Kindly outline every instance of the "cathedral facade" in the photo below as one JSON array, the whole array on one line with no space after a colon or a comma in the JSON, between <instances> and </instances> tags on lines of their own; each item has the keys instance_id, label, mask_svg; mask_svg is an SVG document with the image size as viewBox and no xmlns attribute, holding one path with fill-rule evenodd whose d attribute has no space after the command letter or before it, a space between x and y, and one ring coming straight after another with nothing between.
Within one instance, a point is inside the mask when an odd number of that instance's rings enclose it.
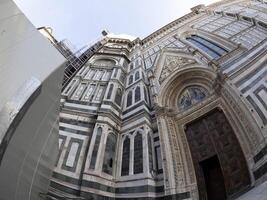
<instances>
[{"instance_id":1,"label":"cathedral facade","mask_svg":"<svg viewBox=\"0 0 267 200\"><path fill-rule=\"evenodd\" d=\"M267 175L267 49L267 5L265 0L227 0L208 6L201 5L192 8L190 13L170 23L143 39L131 40L124 38L106 36L101 42L102 46L75 75L62 91L61 108L59 119L59 153L50 186L49 195L56 197L67 197L83 199L178 199L207 200L234 199L254 186L266 181Z\"/></svg>"}]
</instances>

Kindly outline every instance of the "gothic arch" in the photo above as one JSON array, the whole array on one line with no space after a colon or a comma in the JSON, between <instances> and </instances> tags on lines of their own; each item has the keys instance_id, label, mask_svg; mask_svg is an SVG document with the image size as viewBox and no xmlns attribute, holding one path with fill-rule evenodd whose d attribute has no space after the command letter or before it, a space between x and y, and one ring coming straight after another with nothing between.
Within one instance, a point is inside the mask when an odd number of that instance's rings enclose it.
<instances>
[{"instance_id":1,"label":"gothic arch","mask_svg":"<svg viewBox=\"0 0 267 200\"><path fill-rule=\"evenodd\" d=\"M233 100L236 94L231 87L231 85L224 81L224 77L208 67L201 65L193 64L177 70L165 79L160 86L157 94L155 100L158 106L158 115L164 117L158 119L165 121L168 128L170 148L172 153L172 158L174 162L173 174L181 174L179 173L190 174L184 177L190 178L187 182L195 183L194 172L195 174L191 154L189 148L189 144L186 138L186 132L187 124L204 116L213 110L217 109L224 114L226 118L233 130L233 132L240 146L245 159L245 163L249 172L249 179L253 185L254 182L252 173L255 166L251 156L253 151L255 150L255 144L260 141L256 133L254 134L252 121L244 120L245 116L240 119L240 115L244 115L247 116L246 110L243 110L241 105ZM208 92L208 97L200 103L185 111L179 110L177 106L178 97L184 89L192 85L196 85L205 88ZM177 154L181 154L182 162L189 166L184 172L179 171L176 163L179 163ZM176 180L176 184L182 183L183 181ZM177 152L177 145L179 146L180 152Z\"/></svg>"},{"instance_id":2,"label":"gothic arch","mask_svg":"<svg viewBox=\"0 0 267 200\"><path fill-rule=\"evenodd\" d=\"M210 94L214 92L213 89L213 85L216 78L216 74L212 70L199 65L198 66L194 65L187 68L182 69L173 74L162 84L158 94L157 101L160 107L161 106L167 106L174 109L175 108L177 104L176 103L179 95L184 89L185 88L191 85L198 85L206 89Z\"/></svg>"}]
</instances>

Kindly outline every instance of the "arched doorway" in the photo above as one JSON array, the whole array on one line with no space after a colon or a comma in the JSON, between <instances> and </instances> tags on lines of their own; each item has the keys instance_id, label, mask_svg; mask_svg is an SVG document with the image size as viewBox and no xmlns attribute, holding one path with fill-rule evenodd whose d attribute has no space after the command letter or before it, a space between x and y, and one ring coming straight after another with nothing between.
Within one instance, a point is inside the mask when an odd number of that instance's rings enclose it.
<instances>
[{"instance_id":1,"label":"arched doorway","mask_svg":"<svg viewBox=\"0 0 267 200\"><path fill-rule=\"evenodd\" d=\"M156 101L159 106L159 114L161 127L167 125L169 140L166 136L166 132L162 131L162 139L170 145L165 148L171 149L171 156L166 154L166 161L170 156L170 160L175 167L171 168L173 174L183 174L185 180L179 182L179 175L175 179L169 174L169 180L173 180L172 185L179 189L191 188L190 196L194 199L216 200L225 199L237 195L251 185L251 176L252 166L251 161L250 136L245 128L245 125L239 119L237 115L229 105L230 99L224 93L225 90L230 91L227 83L222 83L218 92L215 83L217 79L217 74L211 70L201 66L192 66L180 70L173 74L160 85L160 89ZM189 99L190 93L194 94L195 99ZM181 163L185 166L181 172ZM183 160L178 161L178 157ZM177 157L177 153L181 154Z\"/></svg>"},{"instance_id":2,"label":"arched doorway","mask_svg":"<svg viewBox=\"0 0 267 200\"><path fill-rule=\"evenodd\" d=\"M223 200L245 189L250 186L250 179L246 161L239 143L231 126L222 110L216 108L186 125L186 129L185 132L190 149L196 175L200 200Z\"/></svg>"}]
</instances>

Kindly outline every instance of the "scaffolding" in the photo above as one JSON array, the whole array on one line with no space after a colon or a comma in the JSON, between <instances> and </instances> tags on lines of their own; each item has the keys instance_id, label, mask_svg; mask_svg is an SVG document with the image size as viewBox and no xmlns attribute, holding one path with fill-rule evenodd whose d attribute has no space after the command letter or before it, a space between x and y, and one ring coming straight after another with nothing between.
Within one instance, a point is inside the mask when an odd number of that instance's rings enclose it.
<instances>
[{"instance_id":1,"label":"scaffolding","mask_svg":"<svg viewBox=\"0 0 267 200\"><path fill-rule=\"evenodd\" d=\"M57 43L57 48L67 60L67 62L65 68L63 81L62 86L62 91L70 81L81 68L93 55L96 52L102 47L104 43L104 39L101 39L96 42L92 43L92 45L87 45L78 50L74 52L73 49L75 49L68 40L64 40Z\"/></svg>"},{"instance_id":2,"label":"scaffolding","mask_svg":"<svg viewBox=\"0 0 267 200\"><path fill-rule=\"evenodd\" d=\"M92 42L76 51L76 48L69 40L65 39L61 41L59 41L53 36L52 32L53 32L52 28L48 27L41 27L37 30L46 37L57 50L66 58L67 62L65 66L64 76L62 86L62 90L64 89L69 82L75 75L79 70L90 58L96 52L104 45L105 41L106 40L102 37L100 38L96 41Z\"/></svg>"}]
</instances>

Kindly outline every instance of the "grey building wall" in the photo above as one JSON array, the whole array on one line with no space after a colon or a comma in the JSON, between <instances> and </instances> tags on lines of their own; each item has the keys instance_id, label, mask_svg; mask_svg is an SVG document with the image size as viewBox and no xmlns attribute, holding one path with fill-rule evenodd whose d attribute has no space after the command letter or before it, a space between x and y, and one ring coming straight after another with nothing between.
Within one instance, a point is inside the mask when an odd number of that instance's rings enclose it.
<instances>
[{"instance_id":1,"label":"grey building wall","mask_svg":"<svg viewBox=\"0 0 267 200\"><path fill-rule=\"evenodd\" d=\"M47 191L53 166L55 162L58 151L58 126L59 104L61 85L63 75L65 59L54 48L35 28L18 8L12 0L5 0L0 2L0 30L1 34L0 41L0 89L1 93L0 98L0 186L0 199L6 200L17 199L40 199L39 193L46 193Z\"/></svg>"}]
</instances>

